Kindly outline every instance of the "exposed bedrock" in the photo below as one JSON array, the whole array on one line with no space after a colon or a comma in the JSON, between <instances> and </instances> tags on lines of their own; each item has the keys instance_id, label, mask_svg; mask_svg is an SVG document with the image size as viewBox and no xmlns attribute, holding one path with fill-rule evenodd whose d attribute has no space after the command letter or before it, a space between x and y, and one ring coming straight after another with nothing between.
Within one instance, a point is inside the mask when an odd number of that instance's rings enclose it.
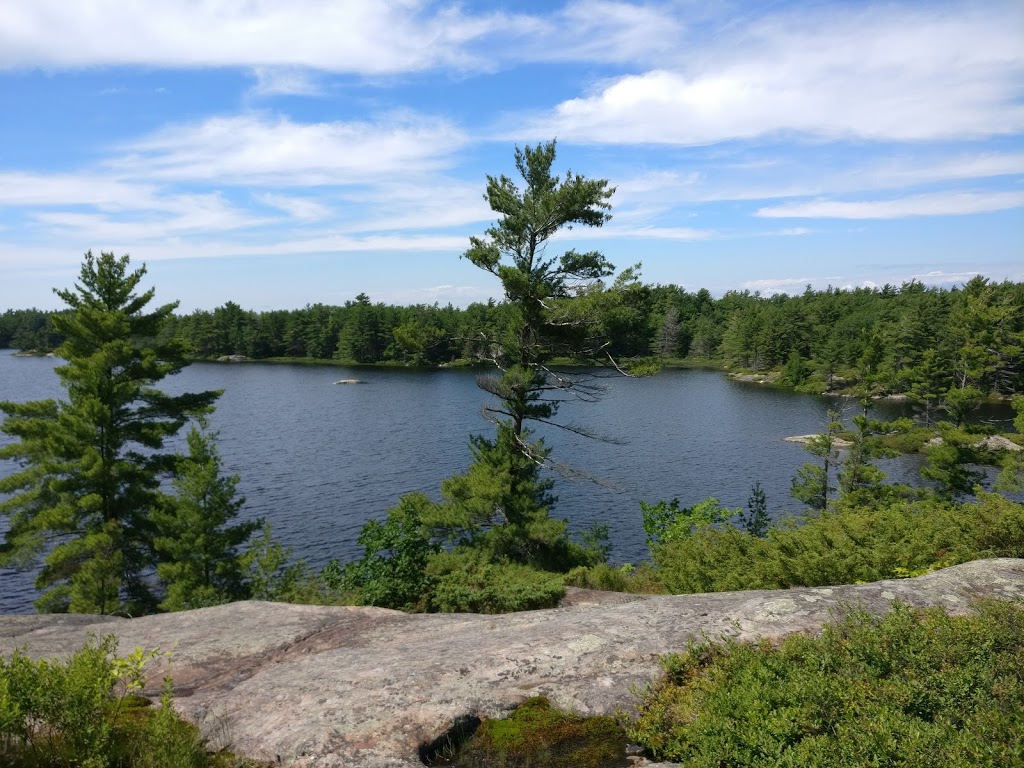
<instances>
[{"instance_id":1,"label":"exposed bedrock","mask_svg":"<svg viewBox=\"0 0 1024 768\"><path fill-rule=\"evenodd\" d=\"M507 615L411 615L375 608L302 606L261 602L242 602L200 610L132 619L103 619L92 616L9 616L0 618L0 654L24 646L32 656L62 656L80 648L89 634L118 636L122 653L139 646L174 651L170 661L150 669L151 693L156 694L168 664L175 683L177 708L216 744L230 744L236 752L293 766L402 767L418 765L417 748L447 730L459 716L502 716L529 696L545 695L560 707L582 714L607 714L634 702L631 686L642 686L658 674L657 656L684 648L689 640L701 635L776 638L795 632L815 631L836 611L853 604L881 614L897 599L917 607L938 606L961 613L979 596L1024 599L1024 559L993 559L965 564L916 578L853 586L675 596L625 596L572 590L566 607Z\"/></svg>"}]
</instances>

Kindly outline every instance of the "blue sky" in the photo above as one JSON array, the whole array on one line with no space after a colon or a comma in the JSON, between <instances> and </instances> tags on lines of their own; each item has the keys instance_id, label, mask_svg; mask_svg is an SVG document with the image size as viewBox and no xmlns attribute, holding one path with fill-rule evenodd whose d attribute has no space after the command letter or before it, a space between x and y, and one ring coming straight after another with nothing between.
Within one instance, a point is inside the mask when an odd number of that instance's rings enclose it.
<instances>
[{"instance_id":1,"label":"blue sky","mask_svg":"<svg viewBox=\"0 0 1024 768\"><path fill-rule=\"evenodd\" d=\"M1024 2L831 2L428 2L424 0L7 0L0 8L0 309L60 306L51 288L72 286L84 250L113 251L146 263L161 300L180 299L183 312L231 301L259 310L343 302L364 291L376 302L466 304L496 295L496 281L458 256L494 220L482 197L486 174L513 174L513 147L558 138L558 168L609 179L617 188L612 221L599 231L572 230L556 245L601 250L620 268L642 261L644 280L721 293L729 289L799 292L808 282L816 287L898 284L913 277L930 284L957 285L978 272L997 280L1024 280Z\"/></svg>"}]
</instances>

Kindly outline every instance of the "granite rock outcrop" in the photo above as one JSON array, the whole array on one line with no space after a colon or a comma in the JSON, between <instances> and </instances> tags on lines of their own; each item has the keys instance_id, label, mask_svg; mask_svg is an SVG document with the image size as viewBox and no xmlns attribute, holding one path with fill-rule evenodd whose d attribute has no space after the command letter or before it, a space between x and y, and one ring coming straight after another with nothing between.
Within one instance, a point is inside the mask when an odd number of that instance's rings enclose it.
<instances>
[{"instance_id":1,"label":"granite rock outcrop","mask_svg":"<svg viewBox=\"0 0 1024 768\"><path fill-rule=\"evenodd\" d=\"M700 635L778 638L796 632L815 632L837 612L855 604L880 614L898 600L916 607L936 606L963 613L980 596L1024 600L1024 559L994 559L968 563L914 578L851 586L673 596L631 596L572 591L563 608L502 615L412 615L376 608L306 606L244 601L195 611L127 619L86 616L7 616L0 618L0 654L22 647L36 657L64 656L80 648L89 635L116 635L123 652L138 646L174 652L149 672L154 696L164 673L173 674L177 709L198 725L213 744L228 744L239 753L296 767L407 768L419 765L417 748L444 733L460 717L502 716L528 697L543 695L560 707L582 714L607 714L635 703L633 691L659 674L658 656L681 649Z\"/></svg>"}]
</instances>

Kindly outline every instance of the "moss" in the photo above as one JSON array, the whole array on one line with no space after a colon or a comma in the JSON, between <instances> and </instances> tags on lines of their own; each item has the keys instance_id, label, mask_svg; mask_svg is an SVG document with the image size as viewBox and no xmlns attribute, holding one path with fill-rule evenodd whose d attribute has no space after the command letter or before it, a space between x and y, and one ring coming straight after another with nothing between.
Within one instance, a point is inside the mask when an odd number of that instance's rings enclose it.
<instances>
[{"instance_id":1,"label":"moss","mask_svg":"<svg viewBox=\"0 0 1024 768\"><path fill-rule=\"evenodd\" d=\"M628 765L625 754L626 732L612 717L578 717L555 709L545 697L527 699L507 720L484 720L471 739L462 746L451 763L466 768L610 768Z\"/></svg>"}]
</instances>

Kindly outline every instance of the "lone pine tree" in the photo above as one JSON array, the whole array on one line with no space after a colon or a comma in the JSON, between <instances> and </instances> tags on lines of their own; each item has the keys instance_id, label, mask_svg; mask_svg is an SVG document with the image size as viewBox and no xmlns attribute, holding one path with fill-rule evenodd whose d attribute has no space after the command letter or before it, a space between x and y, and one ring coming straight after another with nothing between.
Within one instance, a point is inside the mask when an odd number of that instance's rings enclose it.
<instances>
[{"instance_id":1,"label":"lone pine tree","mask_svg":"<svg viewBox=\"0 0 1024 768\"><path fill-rule=\"evenodd\" d=\"M552 565L565 541L565 523L548 518L551 482L538 473L548 462L548 448L530 432L530 422L566 427L553 421L561 402L594 399L600 390L587 377L554 371L550 365L555 358L592 359L603 352L584 299L615 269L601 253L570 250L558 256L548 256L547 243L558 231L577 225L599 227L609 220L610 198L614 191L607 180L589 179L569 171L562 177L551 173L556 154L554 142L515 150L515 164L524 185L521 189L509 176L488 177L485 198L500 218L482 237L474 237L463 257L499 279L510 310L506 327L489 345L492 361L501 374L479 377L479 386L498 400L486 410L498 427L494 440L475 436L471 444L475 461L468 473L445 480L444 495L465 513L464 526L488 531L495 555L523 562Z\"/></svg>"},{"instance_id":2,"label":"lone pine tree","mask_svg":"<svg viewBox=\"0 0 1024 768\"><path fill-rule=\"evenodd\" d=\"M30 568L44 560L35 585L46 593L35 603L40 610L109 613L120 610L149 611L156 605L151 584L143 577L153 566L154 512L166 501L160 482L174 473L178 457L165 449L165 440L179 432L189 419L208 413L221 392L211 391L170 396L153 386L188 364L180 342L156 342L162 325L178 304L170 303L146 312L155 290L136 292L146 267L129 272L129 257L103 253L98 258L87 252L75 288L55 291L71 311L53 315L54 329L66 338L55 354L66 362L56 368L67 399L21 403L0 402L0 411L7 415L0 429L17 440L0 450L0 457L20 463L20 471L0 481L0 493L10 494L0 505L9 522L0 551L0 565Z\"/></svg>"}]
</instances>

